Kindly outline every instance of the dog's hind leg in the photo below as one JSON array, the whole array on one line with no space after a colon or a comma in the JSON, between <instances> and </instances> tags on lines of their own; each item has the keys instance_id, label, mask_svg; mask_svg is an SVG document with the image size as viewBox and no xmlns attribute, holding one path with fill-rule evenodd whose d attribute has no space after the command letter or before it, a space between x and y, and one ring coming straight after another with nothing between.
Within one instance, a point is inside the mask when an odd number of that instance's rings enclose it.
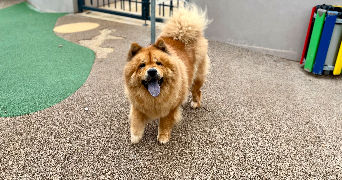
<instances>
[{"instance_id":1,"label":"dog's hind leg","mask_svg":"<svg viewBox=\"0 0 342 180\"><path fill-rule=\"evenodd\" d=\"M180 106L178 106L167 115L166 117L160 118L158 132L158 138L157 136L158 141L162 144L164 144L168 142L170 138L172 130L175 124L181 120L181 110Z\"/></svg>"},{"instance_id":2,"label":"dog's hind leg","mask_svg":"<svg viewBox=\"0 0 342 180\"><path fill-rule=\"evenodd\" d=\"M208 74L209 62L209 58L210 57L206 56L203 61L199 63L198 69L195 76L195 79L192 86L191 90L192 96L192 100L191 104L192 108L197 108L201 107L202 94L200 89L204 83L206 79L206 75Z\"/></svg>"},{"instance_id":3,"label":"dog's hind leg","mask_svg":"<svg viewBox=\"0 0 342 180\"><path fill-rule=\"evenodd\" d=\"M145 128L147 121L145 115L133 107L131 107L130 120L131 139L131 143L134 144L139 142L143 136Z\"/></svg>"}]
</instances>

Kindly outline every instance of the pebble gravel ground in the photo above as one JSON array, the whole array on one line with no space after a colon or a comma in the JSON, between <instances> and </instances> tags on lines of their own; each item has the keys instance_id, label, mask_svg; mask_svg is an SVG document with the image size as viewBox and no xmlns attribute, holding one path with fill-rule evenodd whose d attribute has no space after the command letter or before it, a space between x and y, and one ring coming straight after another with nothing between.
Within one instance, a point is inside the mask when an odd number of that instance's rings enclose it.
<instances>
[{"instance_id":1,"label":"pebble gravel ground","mask_svg":"<svg viewBox=\"0 0 342 180\"><path fill-rule=\"evenodd\" d=\"M203 108L192 110L189 103L184 105L183 120L173 131L170 142L164 146L157 143L157 121L148 125L142 141L134 146L130 144L129 124L127 118L129 111L129 104L124 95L122 74L127 52L133 41L145 46L149 44L150 30L146 27L134 26L73 15L66 15L59 19L55 26L78 22L93 22L101 24L98 28L89 31L67 34L56 33L58 36L75 43L93 38L100 35L101 30L111 30L111 36L121 38L111 38L103 41L99 48L113 48L113 52L107 54L105 58L96 58L94 65L86 83L72 95L60 103L49 108L32 114L9 118L0 118L0 179L45 179L50 178L73 179L287 179L342 179L342 85L341 78L332 76L316 76L306 72L300 67L299 63L209 40L209 56L211 60L211 72L203 89Z\"/></svg>"}]
</instances>

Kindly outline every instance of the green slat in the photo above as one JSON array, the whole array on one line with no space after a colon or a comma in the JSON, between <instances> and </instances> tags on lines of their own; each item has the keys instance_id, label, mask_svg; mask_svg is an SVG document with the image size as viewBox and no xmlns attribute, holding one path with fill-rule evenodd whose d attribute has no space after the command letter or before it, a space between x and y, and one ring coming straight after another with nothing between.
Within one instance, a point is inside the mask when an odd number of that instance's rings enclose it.
<instances>
[{"instance_id":1,"label":"green slat","mask_svg":"<svg viewBox=\"0 0 342 180\"><path fill-rule=\"evenodd\" d=\"M309 46L305 64L304 69L310 72L312 72L313 66L315 60L318 47L320 40L322 30L326 14L327 11L322 9L318 9L313 29Z\"/></svg>"}]
</instances>

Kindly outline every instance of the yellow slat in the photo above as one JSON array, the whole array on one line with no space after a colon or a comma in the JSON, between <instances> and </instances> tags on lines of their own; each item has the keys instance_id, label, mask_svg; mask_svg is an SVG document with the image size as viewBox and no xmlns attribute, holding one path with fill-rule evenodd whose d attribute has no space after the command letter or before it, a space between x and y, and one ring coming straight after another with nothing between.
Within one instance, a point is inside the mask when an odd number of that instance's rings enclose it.
<instances>
[{"instance_id":1,"label":"yellow slat","mask_svg":"<svg viewBox=\"0 0 342 180\"><path fill-rule=\"evenodd\" d=\"M333 73L335 75L340 75L342 70L342 43L341 43L338 55L336 60L335 67Z\"/></svg>"}]
</instances>

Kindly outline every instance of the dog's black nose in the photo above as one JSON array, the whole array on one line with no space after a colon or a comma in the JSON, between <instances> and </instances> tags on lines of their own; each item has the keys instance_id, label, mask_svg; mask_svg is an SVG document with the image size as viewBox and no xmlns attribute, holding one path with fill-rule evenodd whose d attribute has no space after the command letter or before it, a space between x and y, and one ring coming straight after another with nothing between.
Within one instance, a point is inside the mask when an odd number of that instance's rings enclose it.
<instances>
[{"instance_id":1,"label":"dog's black nose","mask_svg":"<svg viewBox=\"0 0 342 180\"><path fill-rule=\"evenodd\" d=\"M147 72L149 76L153 77L157 75L157 69L152 68L151 70L150 68Z\"/></svg>"}]
</instances>

